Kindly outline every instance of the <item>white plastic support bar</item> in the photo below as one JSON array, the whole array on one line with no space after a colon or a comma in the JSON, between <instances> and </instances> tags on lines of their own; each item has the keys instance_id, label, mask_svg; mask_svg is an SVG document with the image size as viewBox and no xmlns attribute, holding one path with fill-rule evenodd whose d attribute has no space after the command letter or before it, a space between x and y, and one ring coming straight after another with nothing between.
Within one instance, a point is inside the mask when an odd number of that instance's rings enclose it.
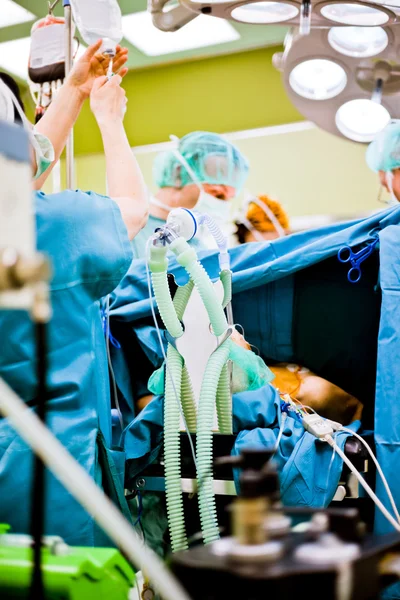
<instances>
[{"instance_id":1,"label":"white plastic support bar","mask_svg":"<svg viewBox=\"0 0 400 600\"><path fill-rule=\"evenodd\" d=\"M160 30L166 32L172 32L177 31L196 18L199 14L180 4L165 12L164 8L168 1L169 0L148 0L148 10L152 16L153 24Z\"/></svg>"},{"instance_id":2,"label":"white plastic support bar","mask_svg":"<svg viewBox=\"0 0 400 600\"><path fill-rule=\"evenodd\" d=\"M49 430L0 377L0 412L8 419L15 429L65 487L68 492L88 511L99 525L125 554L131 562L142 569L165 600L190 600L189 596L154 552L144 545L141 539L129 523L122 515L115 505L110 501L87 473Z\"/></svg>"}]
</instances>

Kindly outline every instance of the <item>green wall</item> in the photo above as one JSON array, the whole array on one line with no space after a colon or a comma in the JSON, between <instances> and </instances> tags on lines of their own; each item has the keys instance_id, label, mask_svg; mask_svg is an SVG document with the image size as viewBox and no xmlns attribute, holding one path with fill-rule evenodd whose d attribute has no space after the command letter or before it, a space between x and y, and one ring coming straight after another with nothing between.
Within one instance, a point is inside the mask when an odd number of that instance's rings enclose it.
<instances>
[{"instance_id":1,"label":"green wall","mask_svg":"<svg viewBox=\"0 0 400 600\"><path fill-rule=\"evenodd\" d=\"M283 202L292 216L322 214L349 216L382 207L377 202L378 185L375 175L367 169L364 158L365 148L316 129L298 129L301 118L286 96L280 74L272 66L272 55L280 48L265 48L259 50L130 72L124 82L129 101L125 124L131 146L142 146L167 141L171 133L181 136L193 130L208 130L222 133L255 129L297 122L297 131L283 131L250 132L235 142L249 158L251 166L248 188L251 192L271 194ZM81 188L105 193L105 166L100 135L87 103L75 129L77 185ZM156 149L139 148L137 156L148 185L152 187L151 167Z\"/></svg>"},{"instance_id":2,"label":"green wall","mask_svg":"<svg viewBox=\"0 0 400 600\"><path fill-rule=\"evenodd\" d=\"M250 174L246 187L250 192L258 194L263 193L269 194L282 202L291 216L331 214L340 217L350 217L383 207L377 200L379 187L376 175L369 170L365 163L365 147L336 137L315 128L304 128L301 124L297 124L294 131L286 131L287 128L268 129L264 132L249 132L235 143L249 159L251 167ZM78 157L76 162L77 182L81 189L106 193L104 155L98 154ZM156 147L134 149L136 155L149 188L153 191L152 176L152 164L155 154L160 150ZM49 184L47 191L52 190Z\"/></svg>"},{"instance_id":3,"label":"green wall","mask_svg":"<svg viewBox=\"0 0 400 600\"><path fill-rule=\"evenodd\" d=\"M180 137L193 130L206 130L219 132L234 131L298 121L302 119L286 96L279 73L272 67L272 55L280 48L264 48L264 49L149 69L134 71L126 76L124 84L128 99L128 107L125 124L131 146L150 144L168 140L171 133ZM87 102L75 129L77 155L101 152L101 139Z\"/></svg>"}]
</instances>

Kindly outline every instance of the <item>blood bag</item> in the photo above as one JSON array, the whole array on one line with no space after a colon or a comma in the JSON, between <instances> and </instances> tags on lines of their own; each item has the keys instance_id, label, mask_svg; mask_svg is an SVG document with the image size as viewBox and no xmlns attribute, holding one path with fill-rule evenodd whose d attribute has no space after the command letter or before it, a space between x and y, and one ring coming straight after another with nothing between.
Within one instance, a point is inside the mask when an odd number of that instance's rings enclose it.
<instances>
[{"instance_id":1,"label":"blood bag","mask_svg":"<svg viewBox=\"0 0 400 600\"><path fill-rule=\"evenodd\" d=\"M56 17L51 13L34 24L31 30L31 44L28 70L29 82L29 87L36 106L35 118L35 122L39 121L55 96L62 84L65 77L65 19L61 17Z\"/></svg>"},{"instance_id":2,"label":"blood bag","mask_svg":"<svg viewBox=\"0 0 400 600\"><path fill-rule=\"evenodd\" d=\"M32 82L40 84L64 79L65 75L65 22L64 18L59 18L48 14L45 18L41 19L34 24L31 30L31 45L28 72L29 77Z\"/></svg>"}]
</instances>

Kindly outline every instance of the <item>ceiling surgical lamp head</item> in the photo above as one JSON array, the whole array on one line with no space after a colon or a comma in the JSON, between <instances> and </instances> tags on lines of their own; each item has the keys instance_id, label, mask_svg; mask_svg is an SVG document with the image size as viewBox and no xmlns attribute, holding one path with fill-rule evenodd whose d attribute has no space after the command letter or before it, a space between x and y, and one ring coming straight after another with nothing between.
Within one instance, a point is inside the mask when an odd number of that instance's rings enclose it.
<instances>
[{"instance_id":1,"label":"ceiling surgical lamp head","mask_svg":"<svg viewBox=\"0 0 400 600\"><path fill-rule=\"evenodd\" d=\"M384 25L398 22L399 18L395 11L382 0L325 0L314 4L312 10L312 0L178 0L178 6L186 9L197 15L201 14L231 20L241 23L258 25L263 24L286 24L298 26L302 36L308 35L313 28L324 28L331 27L336 23L358 26L369 26ZM162 3L164 7L168 0L150 0L150 4L156 5Z\"/></svg>"},{"instance_id":2,"label":"ceiling surgical lamp head","mask_svg":"<svg viewBox=\"0 0 400 600\"><path fill-rule=\"evenodd\" d=\"M391 118L400 117L400 65L396 64L398 60L396 39L399 34L396 27L334 27L329 30L312 28L309 36L292 35L290 42L285 48L283 54L274 55L273 63L282 72L284 82L289 98L304 117L313 122L322 129L359 143L369 143L387 125Z\"/></svg>"},{"instance_id":3,"label":"ceiling surgical lamp head","mask_svg":"<svg viewBox=\"0 0 400 600\"><path fill-rule=\"evenodd\" d=\"M341 133L353 141L362 142L369 142L390 122L390 114L386 108L381 104L384 86L390 79L392 71L390 64L385 61L379 61L374 67L371 74L374 82L374 88L370 99L362 98L354 99L343 104L338 110L335 117L336 125Z\"/></svg>"}]
</instances>

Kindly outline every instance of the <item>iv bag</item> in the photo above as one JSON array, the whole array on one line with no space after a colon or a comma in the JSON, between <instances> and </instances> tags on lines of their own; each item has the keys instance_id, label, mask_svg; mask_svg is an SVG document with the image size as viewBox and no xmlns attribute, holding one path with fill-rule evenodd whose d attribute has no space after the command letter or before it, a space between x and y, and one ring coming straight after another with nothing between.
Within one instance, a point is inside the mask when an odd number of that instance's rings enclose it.
<instances>
[{"instance_id":1,"label":"iv bag","mask_svg":"<svg viewBox=\"0 0 400 600\"><path fill-rule=\"evenodd\" d=\"M34 24L31 31L31 43L29 64L28 71L29 78L32 82L40 84L64 79L65 75L65 22L63 18L57 18L52 15L48 15Z\"/></svg>"},{"instance_id":2,"label":"iv bag","mask_svg":"<svg viewBox=\"0 0 400 600\"><path fill-rule=\"evenodd\" d=\"M117 45L121 40L123 36L121 14L120 8L117 0L70 0L76 26L85 42L89 45L94 44L100 38L104 39L100 52L115 55Z\"/></svg>"}]
</instances>

